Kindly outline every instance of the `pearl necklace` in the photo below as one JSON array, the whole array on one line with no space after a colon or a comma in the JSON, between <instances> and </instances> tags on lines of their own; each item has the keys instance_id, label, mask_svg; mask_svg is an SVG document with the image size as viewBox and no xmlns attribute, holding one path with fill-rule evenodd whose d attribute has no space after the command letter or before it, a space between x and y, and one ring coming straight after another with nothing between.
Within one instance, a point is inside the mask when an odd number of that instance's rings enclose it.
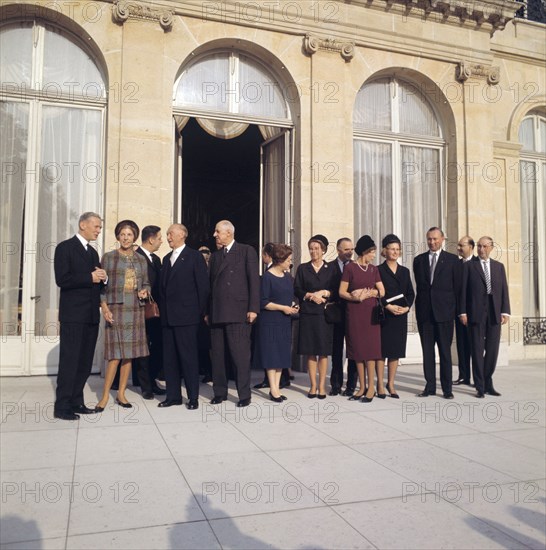
<instances>
[{"instance_id":1,"label":"pearl necklace","mask_svg":"<svg viewBox=\"0 0 546 550\"><path fill-rule=\"evenodd\" d=\"M370 264L366 264L366 268L362 267L362 266L358 261L356 262L355 262L363 272L367 272L368 269Z\"/></svg>"}]
</instances>

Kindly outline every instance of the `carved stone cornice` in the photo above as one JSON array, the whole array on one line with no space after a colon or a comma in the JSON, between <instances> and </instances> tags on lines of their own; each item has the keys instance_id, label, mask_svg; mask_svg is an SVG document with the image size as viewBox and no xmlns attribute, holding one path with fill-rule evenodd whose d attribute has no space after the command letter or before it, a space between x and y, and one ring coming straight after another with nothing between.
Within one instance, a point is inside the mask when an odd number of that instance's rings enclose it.
<instances>
[{"instance_id":1,"label":"carved stone cornice","mask_svg":"<svg viewBox=\"0 0 546 550\"><path fill-rule=\"evenodd\" d=\"M477 78L486 79L489 85L497 85L500 81L500 68L497 66L489 66L481 64L476 64L468 63L464 61L460 61L457 67L456 74L456 79L460 82L464 82L471 78Z\"/></svg>"},{"instance_id":2,"label":"carved stone cornice","mask_svg":"<svg viewBox=\"0 0 546 550\"><path fill-rule=\"evenodd\" d=\"M346 62L350 62L355 53L355 46L354 42L347 41L345 42L330 38L322 38L306 34L303 41L303 49L306 54L310 56L321 50L335 53L339 53Z\"/></svg>"},{"instance_id":3,"label":"carved stone cornice","mask_svg":"<svg viewBox=\"0 0 546 550\"><path fill-rule=\"evenodd\" d=\"M167 9L157 9L140 3L136 1L118 0L114 0L112 8L112 19L116 24L123 25L129 19L137 19L158 22L162 29L166 32L171 31L174 21L174 12Z\"/></svg>"}]
</instances>

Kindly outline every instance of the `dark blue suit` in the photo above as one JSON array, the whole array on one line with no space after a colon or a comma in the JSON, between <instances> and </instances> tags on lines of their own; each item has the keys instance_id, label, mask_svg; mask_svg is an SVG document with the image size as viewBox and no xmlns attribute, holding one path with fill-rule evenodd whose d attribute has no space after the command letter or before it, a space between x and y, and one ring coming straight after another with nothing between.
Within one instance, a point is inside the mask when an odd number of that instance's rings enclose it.
<instances>
[{"instance_id":1,"label":"dark blue suit","mask_svg":"<svg viewBox=\"0 0 546 550\"><path fill-rule=\"evenodd\" d=\"M199 372L197 332L199 323L204 314L209 294L209 284L206 264L202 254L186 245L172 267L171 262L172 251L163 260L160 281L160 309L163 332L163 361L167 391L166 400L181 400L181 375L184 379L189 400L197 400L199 392Z\"/></svg>"},{"instance_id":2,"label":"dark blue suit","mask_svg":"<svg viewBox=\"0 0 546 550\"><path fill-rule=\"evenodd\" d=\"M60 413L72 412L73 408L84 405L83 389L91 371L93 359L98 333L100 317L100 295L101 283L93 283L92 274L96 267L100 267L99 255L90 245L87 252L77 235L60 243L56 248L54 258L54 267L56 283L60 288L59 318L60 324L60 354L56 393L55 412Z\"/></svg>"}]
</instances>

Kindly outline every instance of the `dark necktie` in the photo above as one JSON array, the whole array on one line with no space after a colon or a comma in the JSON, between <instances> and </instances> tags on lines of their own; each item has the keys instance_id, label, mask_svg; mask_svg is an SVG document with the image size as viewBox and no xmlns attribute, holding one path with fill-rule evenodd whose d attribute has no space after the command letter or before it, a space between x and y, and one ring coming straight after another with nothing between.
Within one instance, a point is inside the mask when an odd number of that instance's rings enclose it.
<instances>
[{"instance_id":1,"label":"dark necktie","mask_svg":"<svg viewBox=\"0 0 546 550\"><path fill-rule=\"evenodd\" d=\"M433 253L431 265L430 270L430 284L432 284L433 283L435 267L436 267L437 258L437 254L435 253Z\"/></svg>"},{"instance_id":2,"label":"dark necktie","mask_svg":"<svg viewBox=\"0 0 546 550\"><path fill-rule=\"evenodd\" d=\"M488 262L484 261L483 262L483 267L486 285L487 294L491 294L491 280L489 271Z\"/></svg>"}]
</instances>

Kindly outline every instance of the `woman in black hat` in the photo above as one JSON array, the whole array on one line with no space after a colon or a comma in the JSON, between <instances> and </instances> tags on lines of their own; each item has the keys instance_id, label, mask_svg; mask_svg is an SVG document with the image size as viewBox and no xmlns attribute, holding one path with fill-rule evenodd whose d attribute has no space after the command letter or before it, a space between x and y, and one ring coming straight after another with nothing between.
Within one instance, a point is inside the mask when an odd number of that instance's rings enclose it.
<instances>
[{"instance_id":1,"label":"woman in black hat","mask_svg":"<svg viewBox=\"0 0 546 550\"><path fill-rule=\"evenodd\" d=\"M294 291L300 302L300 313L298 347L298 354L306 356L307 365L310 379L310 389L307 397L322 399L326 398L326 378L328 362L328 356L332 354L333 336L333 324L328 324L325 319L324 310L326 302L335 300L337 295L335 270L323 258L329 244L327 239L322 235L315 235L307 242L311 261L300 265L297 270L295 278ZM316 378L317 369L319 374L318 391Z\"/></svg>"},{"instance_id":2,"label":"woman in black hat","mask_svg":"<svg viewBox=\"0 0 546 550\"><path fill-rule=\"evenodd\" d=\"M394 381L400 358L404 358L406 353L407 331L407 321L408 313L413 303L415 296L409 269L397 263L401 253L401 241L395 234L388 234L382 241L382 255L386 260L378 267L385 289L385 295L383 299L386 315L381 324L381 346L383 359L378 362L378 371L383 372L386 358L388 362L388 375L387 390L391 397L395 398L399 397L394 388Z\"/></svg>"},{"instance_id":3,"label":"woman in black hat","mask_svg":"<svg viewBox=\"0 0 546 550\"><path fill-rule=\"evenodd\" d=\"M344 270L339 288L339 296L347 301L346 341L347 345L347 358L353 359L356 363L359 380L359 392L350 397L351 400L361 399L365 404L371 402L375 394L374 377L377 361L381 360L381 339L380 326L374 319L374 309L377 305L377 298L381 298L385 294L378 268L372 264L376 253L376 245L369 235L364 235L356 242L355 251L358 256L357 261L347 265ZM384 398L386 395L381 383L378 387L378 396ZM366 370L368 378L368 388L365 384L364 362L366 366Z\"/></svg>"}]
</instances>

